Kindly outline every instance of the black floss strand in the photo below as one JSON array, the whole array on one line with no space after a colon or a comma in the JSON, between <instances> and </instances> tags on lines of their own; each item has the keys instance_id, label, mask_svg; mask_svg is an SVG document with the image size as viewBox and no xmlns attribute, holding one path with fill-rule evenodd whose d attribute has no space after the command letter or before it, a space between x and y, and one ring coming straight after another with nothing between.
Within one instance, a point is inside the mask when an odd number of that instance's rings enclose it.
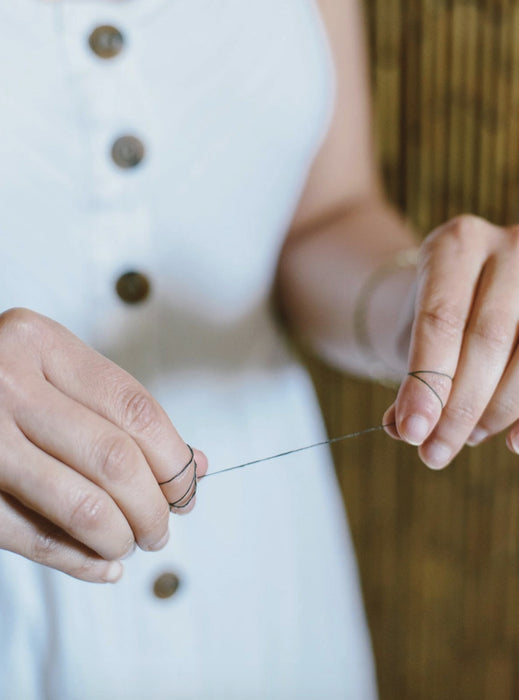
<instances>
[{"instance_id":1,"label":"black floss strand","mask_svg":"<svg viewBox=\"0 0 519 700\"><path fill-rule=\"evenodd\" d=\"M427 374L431 374L448 378L453 383L453 378L446 373L438 371L428 370L418 370L420 371L409 372L408 376L415 378L429 388L432 392L438 399L440 403L442 411L444 408L444 404L442 399L437 391L422 377L417 375Z\"/></svg>"},{"instance_id":2,"label":"black floss strand","mask_svg":"<svg viewBox=\"0 0 519 700\"><path fill-rule=\"evenodd\" d=\"M198 477L198 481L217 475L250 467L265 462L280 458L321 446L327 445L383 430L388 427L393 427L397 424L391 423L372 427L344 435L283 452L263 458L254 460L241 464L210 472L202 476ZM446 377L452 382L453 378L444 372L432 370L417 370L419 371L409 372L408 376L415 378L429 388L433 394L437 397L443 410L444 404L437 391L420 375L427 374L431 374ZM190 503L196 492L196 485L195 490L188 503L180 507L185 507ZM178 476L187 468L191 462L190 461ZM196 462L195 464L195 481L196 479ZM171 481L178 477L173 477Z\"/></svg>"},{"instance_id":3,"label":"black floss strand","mask_svg":"<svg viewBox=\"0 0 519 700\"><path fill-rule=\"evenodd\" d=\"M396 423L391 423L361 430L356 432L322 441L280 453L263 458L250 461L242 464L211 472L203 476L199 477L199 480L204 479L219 474L246 468L264 462L280 458L317 447L326 445L345 440L354 438L366 434L380 431L387 427L394 426Z\"/></svg>"},{"instance_id":4,"label":"black floss strand","mask_svg":"<svg viewBox=\"0 0 519 700\"><path fill-rule=\"evenodd\" d=\"M163 486L172 483L181 477L192 464L194 467L192 479L187 489L183 495L175 501L169 503L170 510L173 509L180 510L188 507L196 495L198 482L197 471L197 465L192 447L188 444L187 446L190 452L190 456L189 460L181 470L171 478L163 482L159 482L159 486ZM183 499L189 497L186 503L182 503ZM191 489L192 491L191 495L190 495Z\"/></svg>"}]
</instances>

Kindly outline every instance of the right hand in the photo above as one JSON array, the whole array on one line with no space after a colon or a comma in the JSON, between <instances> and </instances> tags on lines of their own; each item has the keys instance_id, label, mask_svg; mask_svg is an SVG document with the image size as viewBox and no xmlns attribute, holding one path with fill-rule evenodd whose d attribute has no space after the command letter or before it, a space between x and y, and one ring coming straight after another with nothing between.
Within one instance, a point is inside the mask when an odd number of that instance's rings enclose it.
<instances>
[{"instance_id":1,"label":"right hand","mask_svg":"<svg viewBox=\"0 0 519 700\"><path fill-rule=\"evenodd\" d=\"M143 550L158 550L167 543L170 503L183 504L193 478L192 466L174 479L190 459L190 450L178 434L164 411L144 388L125 371L86 345L61 325L45 317L25 309L11 309L0 316L0 547L87 581L102 582L118 580L123 572L120 560L132 552L137 543ZM201 452L194 451L199 477L207 471L207 460ZM177 512L188 512L194 502ZM171 480L161 488L158 483Z\"/></svg>"}]
</instances>

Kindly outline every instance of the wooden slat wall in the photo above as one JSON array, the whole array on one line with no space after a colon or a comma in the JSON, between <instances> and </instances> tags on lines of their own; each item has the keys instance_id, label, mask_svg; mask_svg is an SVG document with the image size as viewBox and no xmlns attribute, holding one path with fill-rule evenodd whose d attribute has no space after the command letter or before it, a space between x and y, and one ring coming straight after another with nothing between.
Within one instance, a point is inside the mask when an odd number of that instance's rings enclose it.
<instances>
[{"instance_id":1,"label":"wooden slat wall","mask_svg":"<svg viewBox=\"0 0 519 700\"><path fill-rule=\"evenodd\" d=\"M338 445L335 450L338 472L348 509L358 555L378 666L382 700L422 700L511 700L519 697L519 462L505 448L501 437L478 449L466 448L450 469L439 473L428 471L417 459L415 450L376 434ZM423 235L453 215L469 210L501 224L519 222L519 2L515 0L365 0L371 56L377 139L388 192ZM377 424L394 393L343 377L320 366L313 367L331 435Z\"/></svg>"}]
</instances>

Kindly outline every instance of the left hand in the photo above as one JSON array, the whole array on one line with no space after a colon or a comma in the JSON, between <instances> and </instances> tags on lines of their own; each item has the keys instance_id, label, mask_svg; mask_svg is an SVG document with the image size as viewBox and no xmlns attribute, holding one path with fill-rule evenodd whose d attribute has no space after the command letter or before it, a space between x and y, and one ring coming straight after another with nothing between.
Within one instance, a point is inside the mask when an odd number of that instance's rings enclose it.
<instances>
[{"instance_id":1,"label":"left hand","mask_svg":"<svg viewBox=\"0 0 519 700\"><path fill-rule=\"evenodd\" d=\"M420 446L419 457L431 468L440 469L448 465L465 444L474 445L508 428L507 446L519 454L519 227L501 228L477 217L465 215L452 220L432 232L425 240L420 250L417 294L407 370L418 375L405 377L396 400L383 417L383 424L395 422L395 427L385 428L392 436Z\"/></svg>"}]
</instances>

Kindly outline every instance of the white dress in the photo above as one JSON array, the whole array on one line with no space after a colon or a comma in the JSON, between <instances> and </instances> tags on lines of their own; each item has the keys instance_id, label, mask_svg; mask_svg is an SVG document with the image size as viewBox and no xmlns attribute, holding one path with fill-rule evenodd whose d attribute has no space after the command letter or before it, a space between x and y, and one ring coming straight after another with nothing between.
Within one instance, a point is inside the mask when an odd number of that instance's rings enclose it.
<instances>
[{"instance_id":1,"label":"white dress","mask_svg":"<svg viewBox=\"0 0 519 700\"><path fill-rule=\"evenodd\" d=\"M291 355L270 311L269 298L277 257L313 158L325 133L333 101L333 77L326 39L316 8L310 0L128 0L124 2L0 0L0 223L1 241L0 310L21 305L52 317L133 373L160 401L187 442L205 451L214 470L323 439L322 422L310 380ZM182 699L211 700L370 699L376 696L372 660L351 544L329 453L322 448L201 482L195 512L183 518L172 516L170 544L160 553L137 552L125 564L125 576L116 586L83 583L9 553L0 552L0 698L21 700ZM136 270L149 278L152 294L140 304L126 304L114 291L119 276ZM121 135L137 137L146 150L140 164L122 169L113 161L112 146ZM97 26L115 27L118 56L98 57L88 39ZM174 571L181 583L173 597L159 600L152 591L157 576Z\"/></svg>"}]
</instances>

